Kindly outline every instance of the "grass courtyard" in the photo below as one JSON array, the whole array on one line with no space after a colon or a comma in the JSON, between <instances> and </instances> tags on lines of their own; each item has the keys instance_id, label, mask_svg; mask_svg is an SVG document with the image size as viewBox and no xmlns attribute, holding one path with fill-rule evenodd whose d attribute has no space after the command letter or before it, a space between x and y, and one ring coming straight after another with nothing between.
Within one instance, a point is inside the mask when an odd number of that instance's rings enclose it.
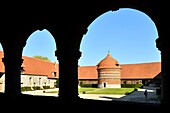
<instances>
[{"instance_id":1,"label":"grass courtyard","mask_svg":"<svg viewBox=\"0 0 170 113\"><path fill-rule=\"evenodd\" d=\"M78 89L79 94L118 94L122 95L131 93L136 89L134 88L86 88L82 87ZM45 93L58 93L58 90L53 90L55 91L49 91Z\"/></svg>"}]
</instances>

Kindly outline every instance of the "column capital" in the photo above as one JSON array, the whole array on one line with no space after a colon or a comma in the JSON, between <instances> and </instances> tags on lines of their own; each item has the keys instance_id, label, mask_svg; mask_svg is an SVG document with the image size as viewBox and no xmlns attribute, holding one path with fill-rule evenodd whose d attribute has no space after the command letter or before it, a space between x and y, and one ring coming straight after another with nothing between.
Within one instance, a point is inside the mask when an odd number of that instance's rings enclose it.
<instances>
[{"instance_id":1,"label":"column capital","mask_svg":"<svg viewBox=\"0 0 170 113\"><path fill-rule=\"evenodd\" d=\"M161 38L157 38L156 41L156 46L161 53L161 55L169 56L170 51L169 46L169 41Z\"/></svg>"},{"instance_id":2,"label":"column capital","mask_svg":"<svg viewBox=\"0 0 170 113\"><path fill-rule=\"evenodd\" d=\"M158 38L154 41L156 41L156 47L159 48L157 49L161 51L162 49L162 39Z\"/></svg>"},{"instance_id":3,"label":"column capital","mask_svg":"<svg viewBox=\"0 0 170 113\"><path fill-rule=\"evenodd\" d=\"M12 58L9 59L4 57L3 59L2 57L2 62L3 62L5 66L11 62L13 62L15 64L22 65L23 61L23 59L20 59L16 60L15 58L15 60Z\"/></svg>"},{"instance_id":4,"label":"column capital","mask_svg":"<svg viewBox=\"0 0 170 113\"><path fill-rule=\"evenodd\" d=\"M72 50L56 50L55 53L55 57L56 55L58 60L64 59L65 61L66 59L77 60L80 58L82 53L80 51Z\"/></svg>"}]
</instances>

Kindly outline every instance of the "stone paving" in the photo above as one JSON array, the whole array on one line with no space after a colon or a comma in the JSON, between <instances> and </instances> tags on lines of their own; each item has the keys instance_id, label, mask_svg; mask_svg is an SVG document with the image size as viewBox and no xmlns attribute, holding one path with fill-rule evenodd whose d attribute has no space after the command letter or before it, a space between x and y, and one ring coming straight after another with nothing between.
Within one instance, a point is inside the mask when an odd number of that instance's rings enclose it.
<instances>
[{"instance_id":1,"label":"stone paving","mask_svg":"<svg viewBox=\"0 0 170 113\"><path fill-rule=\"evenodd\" d=\"M147 99L144 94L145 89L138 89L138 90L126 96L124 96L121 98L119 98L119 100L126 101L138 102L147 103L151 103L160 104L160 96L156 94L156 90L154 89L147 89L148 94Z\"/></svg>"}]
</instances>

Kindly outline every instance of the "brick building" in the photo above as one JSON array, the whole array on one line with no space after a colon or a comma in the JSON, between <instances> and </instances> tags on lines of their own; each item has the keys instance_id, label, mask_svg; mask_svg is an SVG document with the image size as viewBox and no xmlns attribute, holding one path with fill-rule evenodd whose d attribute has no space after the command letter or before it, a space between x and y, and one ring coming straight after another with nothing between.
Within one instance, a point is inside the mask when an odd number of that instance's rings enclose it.
<instances>
[{"instance_id":1,"label":"brick building","mask_svg":"<svg viewBox=\"0 0 170 113\"><path fill-rule=\"evenodd\" d=\"M151 85L160 84L161 68L161 62L151 62L147 63L129 64L121 64L108 53L108 55L103 59L95 66L80 66L78 69L78 73L79 81L81 81L86 84L98 84L98 87L106 87L119 88L121 84L149 84Z\"/></svg>"},{"instance_id":2,"label":"brick building","mask_svg":"<svg viewBox=\"0 0 170 113\"><path fill-rule=\"evenodd\" d=\"M99 62L96 66L82 66L78 67L78 76L79 82L81 81L82 83L87 84L92 84L97 86L101 88L105 87L116 88L120 88L122 83L123 84L146 84L154 81L156 83L160 82L161 63L159 62L142 63L138 64L121 64L108 53L106 57ZM52 62L40 60L40 59L23 56L23 61L24 59L21 69L21 87L28 86L26 87L31 87L38 86L42 88L44 87L42 86L48 86L52 88L55 87L56 81L58 80L59 74L58 64ZM5 71L3 62L1 60L0 65L0 91L2 92L4 91L5 83ZM0 57L2 60L3 56L3 53L4 52L0 51Z\"/></svg>"}]
</instances>

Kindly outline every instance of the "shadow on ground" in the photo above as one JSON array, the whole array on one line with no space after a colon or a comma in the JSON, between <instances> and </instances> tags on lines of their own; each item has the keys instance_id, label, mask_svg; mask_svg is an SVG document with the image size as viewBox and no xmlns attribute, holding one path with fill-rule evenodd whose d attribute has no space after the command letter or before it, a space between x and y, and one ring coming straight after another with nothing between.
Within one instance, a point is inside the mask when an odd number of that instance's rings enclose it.
<instances>
[{"instance_id":1,"label":"shadow on ground","mask_svg":"<svg viewBox=\"0 0 170 113\"><path fill-rule=\"evenodd\" d=\"M15 96L8 96L2 93L0 94L1 106L1 110L5 110L5 112L11 111L14 112L54 112L59 113L70 112L91 113L93 112L98 113L115 113L128 112L135 113L141 111L139 112L152 113L159 113L161 112L161 108L160 104L143 103L133 102L125 102L116 100L110 101L93 100L89 99L83 99L81 98L68 100L66 99L60 99L59 97L47 96L39 96L23 94Z\"/></svg>"}]
</instances>

